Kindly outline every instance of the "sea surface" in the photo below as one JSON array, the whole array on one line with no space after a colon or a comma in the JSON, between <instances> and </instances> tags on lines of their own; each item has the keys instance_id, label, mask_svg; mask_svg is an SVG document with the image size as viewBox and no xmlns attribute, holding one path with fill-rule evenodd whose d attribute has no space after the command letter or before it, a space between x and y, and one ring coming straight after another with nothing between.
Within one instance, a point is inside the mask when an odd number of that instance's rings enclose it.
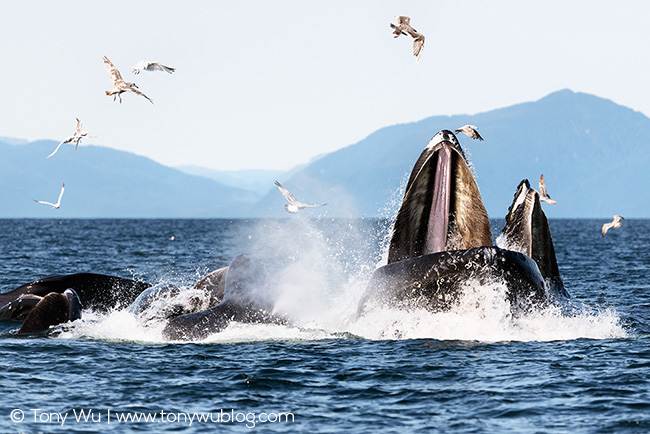
<instances>
[{"instance_id":1,"label":"sea surface","mask_svg":"<svg viewBox=\"0 0 650 434\"><path fill-rule=\"evenodd\" d=\"M85 310L82 320L53 328L45 337L23 337L13 334L19 324L0 320L0 432L270 432L431 433L650 433L650 220L625 219L622 227L600 236L601 220L550 220L559 269L576 308L570 314L551 307L513 318L499 282L466 288L466 295L452 311L444 313L407 312L386 308L357 319L357 304L374 269L384 262L391 222L384 220L351 220L296 218L263 220L0 220L0 291L7 291L45 275L94 272L189 288L203 275L228 264L236 254L246 252L262 259L279 287L278 306L294 320L290 326L234 324L198 343L166 342L161 336L161 327L144 324L120 307L104 315ZM495 239L504 221L495 219L492 223Z\"/></svg>"}]
</instances>

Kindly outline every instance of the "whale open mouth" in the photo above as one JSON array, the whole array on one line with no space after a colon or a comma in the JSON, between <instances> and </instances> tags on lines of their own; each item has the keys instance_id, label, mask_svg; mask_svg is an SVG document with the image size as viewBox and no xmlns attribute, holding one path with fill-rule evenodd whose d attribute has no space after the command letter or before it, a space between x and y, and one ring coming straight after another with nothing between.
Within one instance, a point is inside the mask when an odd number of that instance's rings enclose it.
<instances>
[{"instance_id":1,"label":"whale open mouth","mask_svg":"<svg viewBox=\"0 0 650 434\"><path fill-rule=\"evenodd\" d=\"M483 204L479 190L458 141L451 131L443 130L435 136L421 154L411 173L402 205L397 216L389 249L388 263L426 254L456 249L465 249L492 244L491 232L487 212Z\"/></svg>"},{"instance_id":2,"label":"whale open mouth","mask_svg":"<svg viewBox=\"0 0 650 434\"><path fill-rule=\"evenodd\" d=\"M548 221L542 209L539 193L530 187L528 180L524 179L519 184L505 219L505 225L499 238L503 248L519 252L531 257L536 263L543 277L552 290L558 291L567 296L559 271Z\"/></svg>"}]
</instances>

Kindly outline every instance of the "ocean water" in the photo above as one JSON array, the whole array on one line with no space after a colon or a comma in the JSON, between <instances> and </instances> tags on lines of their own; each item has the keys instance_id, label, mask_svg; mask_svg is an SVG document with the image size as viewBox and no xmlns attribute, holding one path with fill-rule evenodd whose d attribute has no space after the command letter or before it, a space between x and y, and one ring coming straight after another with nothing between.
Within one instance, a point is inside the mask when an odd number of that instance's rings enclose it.
<instances>
[{"instance_id":1,"label":"ocean water","mask_svg":"<svg viewBox=\"0 0 650 434\"><path fill-rule=\"evenodd\" d=\"M465 296L453 311L437 314L382 309L358 320L355 315L358 301L373 270L384 261L390 222L383 220L313 220L299 217L279 220L0 220L0 292L50 274L93 272L189 287L201 276L228 263L237 254L246 252L263 259L279 288L279 307L294 320L290 326L232 324L228 329L195 343L165 342L160 327L143 324L120 307L105 315L85 311L82 320L55 328L45 337L22 337L12 334L18 324L0 320L0 432L247 432L393 432L644 433L650 431L650 220L625 219L622 227L600 237L601 220L550 220L559 268L576 309L569 316L551 308L512 318L500 283L467 287ZM495 219L493 229L496 235L504 223Z\"/></svg>"}]
</instances>

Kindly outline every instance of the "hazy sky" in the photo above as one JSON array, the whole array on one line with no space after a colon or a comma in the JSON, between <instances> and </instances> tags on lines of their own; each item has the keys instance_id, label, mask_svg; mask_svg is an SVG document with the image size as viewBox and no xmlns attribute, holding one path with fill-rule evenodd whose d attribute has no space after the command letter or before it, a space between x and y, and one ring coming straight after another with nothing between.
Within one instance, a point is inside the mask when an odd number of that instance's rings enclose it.
<instances>
[{"instance_id":1,"label":"hazy sky","mask_svg":"<svg viewBox=\"0 0 650 434\"><path fill-rule=\"evenodd\" d=\"M0 55L2 83L0 136L61 140L74 132L75 116L83 119L85 129L100 137L85 142L134 152L170 166L190 164L225 170L251 168L286 169L358 141L379 128L442 114L472 114L539 98L561 88L592 93L650 115L650 89L647 85L650 68L650 1L523 1L519 0L463 1L306 1L47 1L3 1L0 17ZM104 54L118 67L126 81L134 81L156 104L132 94L124 95L122 105L103 94L112 87L102 61ZM389 25L396 15L410 15L412 26L427 37L419 65L411 54L412 39L393 39ZM144 72L137 76L128 71L134 63L147 59L178 68L174 75Z\"/></svg>"}]
</instances>

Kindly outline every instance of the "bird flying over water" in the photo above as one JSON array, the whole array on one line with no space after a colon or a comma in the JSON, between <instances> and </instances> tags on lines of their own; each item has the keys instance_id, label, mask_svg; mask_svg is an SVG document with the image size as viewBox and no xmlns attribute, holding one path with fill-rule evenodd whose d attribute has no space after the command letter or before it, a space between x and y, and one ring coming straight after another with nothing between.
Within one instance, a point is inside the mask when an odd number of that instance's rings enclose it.
<instances>
[{"instance_id":1,"label":"bird flying over water","mask_svg":"<svg viewBox=\"0 0 650 434\"><path fill-rule=\"evenodd\" d=\"M603 224L601 231L601 235L604 237L607 232L610 228L617 228L621 227L622 223L621 219L622 221L625 218L619 215L614 215L613 218L612 222L607 223Z\"/></svg>"},{"instance_id":2,"label":"bird flying over water","mask_svg":"<svg viewBox=\"0 0 650 434\"><path fill-rule=\"evenodd\" d=\"M416 62L419 62L423 49L425 38L422 34L413 29L410 24L410 17L404 16L397 16L397 25L390 23L390 26L393 30L394 38L397 38L401 35L407 35L411 36L414 40L413 45L413 53L417 58Z\"/></svg>"},{"instance_id":3,"label":"bird flying over water","mask_svg":"<svg viewBox=\"0 0 650 434\"><path fill-rule=\"evenodd\" d=\"M477 127L473 125L468 125L463 126L458 129L457 129L453 132L457 133L461 132L465 134L469 137L473 139L477 139L481 141L485 140L480 136L480 135L477 130Z\"/></svg>"},{"instance_id":4,"label":"bird flying over water","mask_svg":"<svg viewBox=\"0 0 650 434\"><path fill-rule=\"evenodd\" d=\"M151 62L143 60L138 62L131 68L131 73L138 75L142 70L153 71L162 71L167 72L171 74L175 72L175 68L166 66L156 62Z\"/></svg>"},{"instance_id":5,"label":"bird flying over water","mask_svg":"<svg viewBox=\"0 0 650 434\"><path fill-rule=\"evenodd\" d=\"M58 199L58 201L54 204L49 202L43 201L34 200L35 202L52 206L54 209L58 209L60 207L61 203L61 199L63 195L65 187L64 183L63 182L62 186Z\"/></svg>"},{"instance_id":6,"label":"bird flying over water","mask_svg":"<svg viewBox=\"0 0 650 434\"><path fill-rule=\"evenodd\" d=\"M67 138L58 144L55 150L49 155L45 158L49 158L56 154L60 147L65 143L75 143L75 150L77 150L79 144L82 138L86 137L91 138L95 138L98 136L88 136L89 132L82 130L82 123L80 119L76 118L77 123L76 124L76 129L74 135Z\"/></svg>"},{"instance_id":7,"label":"bird flying over water","mask_svg":"<svg viewBox=\"0 0 650 434\"><path fill-rule=\"evenodd\" d=\"M307 204L299 202L292 194L277 181L275 181L275 184L286 199L289 203L284 205L287 212L291 213L295 213L299 211L304 208L309 207L324 206L328 204Z\"/></svg>"},{"instance_id":8,"label":"bird flying over water","mask_svg":"<svg viewBox=\"0 0 650 434\"><path fill-rule=\"evenodd\" d=\"M122 102L121 93L128 91L142 96L148 100L153 104L153 102L150 98L140 91L135 83L124 81L119 71L108 58L104 55L104 63L109 74L110 79L114 85L114 89L110 91L105 91L107 96L114 95L114 102L117 96L121 104Z\"/></svg>"},{"instance_id":9,"label":"bird flying over water","mask_svg":"<svg viewBox=\"0 0 650 434\"><path fill-rule=\"evenodd\" d=\"M541 173L539 182L540 196L540 200L546 202L550 204L555 204L558 202L556 201L551 199L547 192L546 188L543 173L542 175Z\"/></svg>"}]
</instances>

